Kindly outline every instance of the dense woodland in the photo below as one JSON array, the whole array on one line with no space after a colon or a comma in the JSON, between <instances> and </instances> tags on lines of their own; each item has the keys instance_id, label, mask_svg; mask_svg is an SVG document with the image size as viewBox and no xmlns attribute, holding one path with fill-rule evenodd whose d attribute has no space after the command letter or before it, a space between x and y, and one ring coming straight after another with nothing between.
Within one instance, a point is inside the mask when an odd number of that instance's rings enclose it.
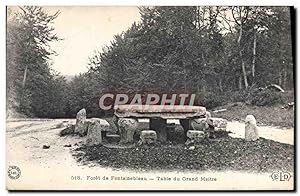
<instances>
[{"instance_id":1,"label":"dense woodland","mask_svg":"<svg viewBox=\"0 0 300 196\"><path fill-rule=\"evenodd\" d=\"M294 86L291 19L292 8L284 7L193 7L140 7L141 20L132 24L130 28L115 36L109 45L105 46L102 51L97 51L89 57L89 71L74 77L71 81L67 81L63 76L51 69L48 58L56 52L50 49L49 43L60 40L53 27L55 20L59 15L59 11L52 15L47 13L40 7L20 7L18 14L7 8L7 31L7 117L17 117L21 116L46 118L65 117L74 117L79 109L86 108L89 114L98 115L104 114L97 106L99 97L105 92L118 92L130 94L137 93L195 93L198 97L197 104L212 108L230 102L240 101L262 106L271 104L282 103L282 99L270 91L256 91L260 87L264 87L270 84L277 84L287 91L293 91Z\"/></svg>"}]
</instances>

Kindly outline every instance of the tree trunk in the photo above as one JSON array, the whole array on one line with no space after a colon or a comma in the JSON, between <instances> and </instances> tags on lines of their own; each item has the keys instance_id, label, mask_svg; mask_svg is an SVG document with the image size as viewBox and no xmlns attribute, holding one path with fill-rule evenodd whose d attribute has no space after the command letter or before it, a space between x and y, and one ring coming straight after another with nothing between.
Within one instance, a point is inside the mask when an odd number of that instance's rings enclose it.
<instances>
[{"instance_id":1,"label":"tree trunk","mask_svg":"<svg viewBox=\"0 0 300 196\"><path fill-rule=\"evenodd\" d=\"M240 27L239 32L239 36L237 41L238 43L239 52L239 56L241 61L241 65L243 77L245 89L246 87L247 89L249 85L248 84L247 74L245 64L243 57L243 46L242 48L241 43L243 32L243 28L244 20L246 20L248 13L247 11L247 14L245 18L242 16L242 13L243 11L241 7L239 10L239 17L240 23L238 23L236 17L235 19L234 13L233 16L233 17L236 22L239 26ZM233 13L233 9L232 12Z\"/></svg>"},{"instance_id":2,"label":"tree trunk","mask_svg":"<svg viewBox=\"0 0 300 196\"><path fill-rule=\"evenodd\" d=\"M243 22L241 22L240 27L240 31L238 41L239 50L239 54L241 61L242 72L243 74L244 84L245 88L248 88L248 82L246 70L245 65L245 61L244 63L243 57L241 43L242 36L243 26Z\"/></svg>"},{"instance_id":3,"label":"tree trunk","mask_svg":"<svg viewBox=\"0 0 300 196\"><path fill-rule=\"evenodd\" d=\"M223 92L222 79L219 79L219 86L220 92Z\"/></svg>"},{"instance_id":4,"label":"tree trunk","mask_svg":"<svg viewBox=\"0 0 300 196\"><path fill-rule=\"evenodd\" d=\"M22 86L23 90L24 89L26 81L27 73L28 67L28 63L25 68L23 79Z\"/></svg>"},{"instance_id":5,"label":"tree trunk","mask_svg":"<svg viewBox=\"0 0 300 196\"><path fill-rule=\"evenodd\" d=\"M253 52L252 67L252 74L253 80L254 82L255 74L255 70L256 56L256 46L257 40L256 31L257 30L253 29L254 31L253 46Z\"/></svg>"},{"instance_id":6,"label":"tree trunk","mask_svg":"<svg viewBox=\"0 0 300 196\"><path fill-rule=\"evenodd\" d=\"M284 73L283 84L283 88L287 88L287 77L288 73L287 75L287 70L288 69L284 68Z\"/></svg>"},{"instance_id":7,"label":"tree trunk","mask_svg":"<svg viewBox=\"0 0 300 196\"><path fill-rule=\"evenodd\" d=\"M239 79L239 90L242 90L242 76L240 76Z\"/></svg>"},{"instance_id":8,"label":"tree trunk","mask_svg":"<svg viewBox=\"0 0 300 196\"><path fill-rule=\"evenodd\" d=\"M279 86L282 86L282 73L283 72L279 71L279 81L278 82Z\"/></svg>"}]
</instances>

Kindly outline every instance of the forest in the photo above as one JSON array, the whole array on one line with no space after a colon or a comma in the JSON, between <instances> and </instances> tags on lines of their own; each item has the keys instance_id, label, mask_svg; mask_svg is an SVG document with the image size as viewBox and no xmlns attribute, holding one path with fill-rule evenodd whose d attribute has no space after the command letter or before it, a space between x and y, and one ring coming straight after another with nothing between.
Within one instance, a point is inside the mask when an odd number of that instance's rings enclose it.
<instances>
[{"instance_id":1,"label":"forest","mask_svg":"<svg viewBox=\"0 0 300 196\"><path fill-rule=\"evenodd\" d=\"M95 116L110 115L99 109L98 104L99 98L106 92L133 94L138 93L144 94L153 93L179 93L196 94L197 98L196 104L211 108L221 106L228 103L241 102L260 107L286 103L286 96L293 100L294 94L294 66L295 62L293 58L294 44L293 8L287 7L210 6L176 7L139 7L141 20L132 24L130 28L114 36L110 43L100 51L96 50L89 58L89 70L85 73L76 76L69 81L62 75L54 70L49 60L51 55L56 53L50 46L50 42L59 42L63 40L55 33L55 29L52 25L60 14L59 10L54 14L47 13L42 7L30 6L24 6L16 13L7 8L6 59L6 86L7 118L23 117L58 118L75 117L77 112L82 108L86 108L88 114ZM276 84L285 90L286 94L281 94L271 90L260 90L271 84Z\"/></svg>"}]
</instances>

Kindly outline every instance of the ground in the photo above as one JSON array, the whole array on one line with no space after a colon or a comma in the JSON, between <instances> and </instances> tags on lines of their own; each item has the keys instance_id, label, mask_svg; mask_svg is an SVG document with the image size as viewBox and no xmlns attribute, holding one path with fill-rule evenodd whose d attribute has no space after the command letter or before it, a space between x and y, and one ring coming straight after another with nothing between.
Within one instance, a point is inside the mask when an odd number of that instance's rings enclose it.
<instances>
[{"instance_id":1,"label":"ground","mask_svg":"<svg viewBox=\"0 0 300 196\"><path fill-rule=\"evenodd\" d=\"M175 120L169 123L176 123L175 133L169 135L174 141L172 146L121 148L117 145L104 146L85 147L85 138L77 136L68 136L60 137L59 133L66 128L62 126L63 121L70 121L75 124L75 119L59 119L51 120L29 119L7 120L6 138L6 146L7 166L18 166L22 172L20 179L16 180L7 179L7 188L11 190L17 189L28 190L47 190L51 189L62 190L97 190L105 188L117 190L148 189L171 190L182 189L195 189L230 190L238 188L242 190L293 189L293 181L279 182L272 180L271 175L279 170L288 171L293 177L294 139L294 129L289 127L259 126L260 139L254 143L244 142L244 122L232 121L228 122L229 138L219 141L213 141L211 145L207 143L193 149L185 149L182 143L184 139L182 129ZM114 177L123 177L131 179L145 177L148 181L121 181ZM103 181L87 180L91 176L107 177L111 180ZM161 182L158 177L171 178L179 178L181 181ZM182 181L188 178L209 179L216 179L216 181ZM142 122L139 129L143 129L148 126L146 122ZM44 149L42 145L48 145L49 149Z\"/></svg>"},{"instance_id":2,"label":"ground","mask_svg":"<svg viewBox=\"0 0 300 196\"><path fill-rule=\"evenodd\" d=\"M293 145L283 144L262 138L254 142L248 142L239 138L229 138L218 140L206 141L194 148L185 147L181 145L144 146L142 147L136 146L128 148L110 148L106 146L96 146L88 147L84 146L76 149L74 155L79 162L88 163L93 161L103 167L133 169L142 171L149 170L168 170L172 171L197 170L235 170L262 172L268 172L276 170L285 171L293 171Z\"/></svg>"},{"instance_id":3,"label":"ground","mask_svg":"<svg viewBox=\"0 0 300 196\"><path fill-rule=\"evenodd\" d=\"M18 162L32 164L40 164L50 168L53 165L72 165L75 167L79 164L87 165L96 163L101 166L116 168L124 167L134 169L172 169L177 170L188 169L207 170L205 169L220 170L224 169L239 170L268 171L274 169L279 169L292 170L293 166L293 153L294 135L293 128L282 128L267 126L260 126L259 130L259 134L262 138L255 142L246 142L242 139L244 136L244 125L242 122L232 121L228 123L229 137L225 139L217 140L202 145L192 150L187 149L183 147L184 136L181 128L175 120L170 123L177 123L175 133L169 133L174 145L168 146L121 148L108 148L104 146L99 146L87 148L84 145L85 139L78 136L70 136L60 137L59 134L64 127L60 127L63 121L71 121L75 123L75 119L40 120L32 119L7 122L7 154L9 162ZM144 129L147 123L142 121L140 129ZM49 145L50 149L43 149L43 145Z\"/></svg>"}]
</instances>

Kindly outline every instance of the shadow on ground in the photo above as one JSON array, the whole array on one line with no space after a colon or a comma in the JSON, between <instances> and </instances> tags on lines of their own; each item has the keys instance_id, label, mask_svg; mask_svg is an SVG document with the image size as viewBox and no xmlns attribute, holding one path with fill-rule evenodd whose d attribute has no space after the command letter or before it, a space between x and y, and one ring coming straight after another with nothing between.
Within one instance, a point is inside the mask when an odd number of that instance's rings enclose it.
<instances>
[{"instance_id":1,"label":"shadow on ground","mask_svg":"<svg viewBox=\"0 0 300 196\"><path fill-rule=\"evenodd\" d=\"M126 147L110 147L102 145L88 147L83 145L73 151L73 155L78 162L85 165L91 163L97 166L114 168L115 169L124 169L145 171L154 170L176 171L195 170L233 170L242 171L265 172L273 172L274 170L287 171L293 171L293 165L294 149L293 145L284 144L261 138L254 142L248 142L243 139L227 137L222 139L212 140L207 140L194 148L185 147L183 143L171 142L167 145L145 146L139 146L135 145Z\"/></svg>"}]
</instances>

